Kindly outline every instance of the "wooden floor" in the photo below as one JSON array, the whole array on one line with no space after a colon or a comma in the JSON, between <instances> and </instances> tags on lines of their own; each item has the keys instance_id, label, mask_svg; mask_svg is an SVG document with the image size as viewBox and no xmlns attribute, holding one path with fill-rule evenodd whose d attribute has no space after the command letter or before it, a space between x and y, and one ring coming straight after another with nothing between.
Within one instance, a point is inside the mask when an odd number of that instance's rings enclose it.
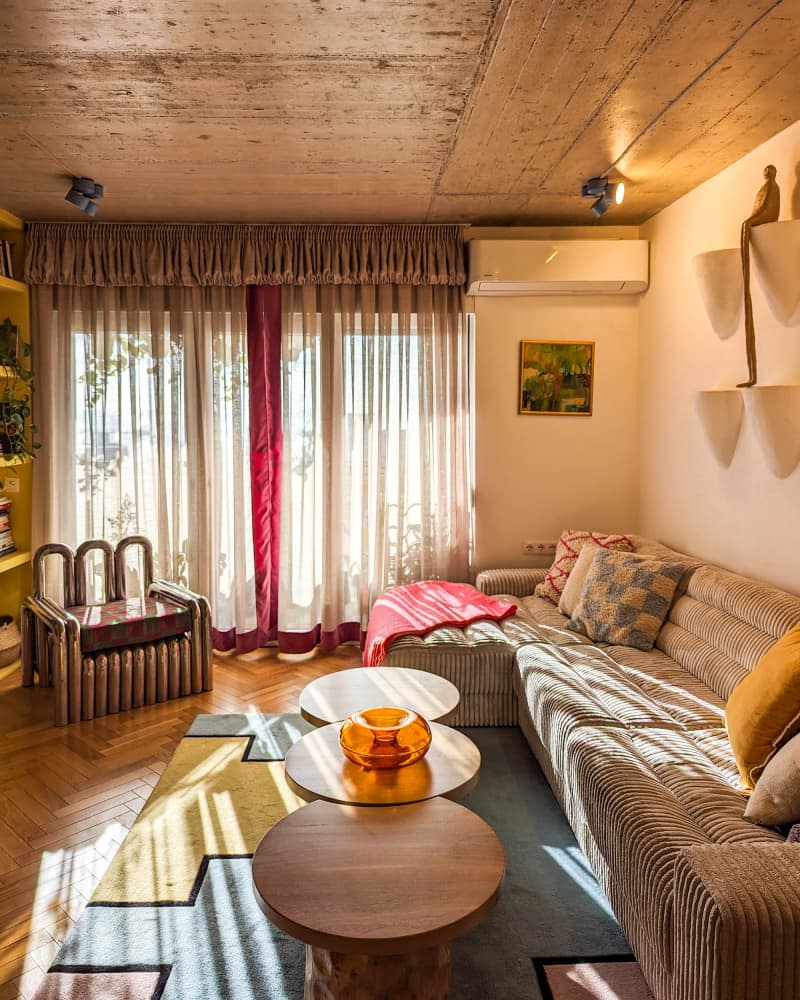
<instances>
[{"instance_id":1,"label":"wooden floor","mask_svg":"<svg viewBox=\"0 0 800 1000\"><path fill-rule=\"evenodd\" d=\"M308 682L325 673L360 665L362 655L356 646L344 646L337 653L289 663L269 649L239 657L219 656L216 661L214 691L62 728L53 727L53 690L21 687L19 670L0 682L0 1000L31 997L64 938L79 915L192 719L199 713L233 713L254 710L270 712L297 711L299 693Z\"/></svg>"}]
</instances>

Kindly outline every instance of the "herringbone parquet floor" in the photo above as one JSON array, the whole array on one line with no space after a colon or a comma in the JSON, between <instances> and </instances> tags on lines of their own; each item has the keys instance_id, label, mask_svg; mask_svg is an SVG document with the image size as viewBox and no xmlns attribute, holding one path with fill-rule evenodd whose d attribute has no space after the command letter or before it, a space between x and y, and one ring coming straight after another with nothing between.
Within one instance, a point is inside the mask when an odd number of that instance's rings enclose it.
<instances>
[{"instance_id":1,"label":"herringbone parquet floor","mask_svg":"<svg viewBox=\"0 0 800 1000\"><path fill-rule=\"evenodd\" d=\"M0 1000L31 997L64 938L80 913L192 719L199 713L216 713L297 711L299 693L306 684L322 674L361 665L360 649L347 645L334 654L289 662L267 649L243 656L220 656L215 660L214 691L57 729L53 725L53 690L21 687L18 671L0 682Z\"/></svg>"}]
</instances>

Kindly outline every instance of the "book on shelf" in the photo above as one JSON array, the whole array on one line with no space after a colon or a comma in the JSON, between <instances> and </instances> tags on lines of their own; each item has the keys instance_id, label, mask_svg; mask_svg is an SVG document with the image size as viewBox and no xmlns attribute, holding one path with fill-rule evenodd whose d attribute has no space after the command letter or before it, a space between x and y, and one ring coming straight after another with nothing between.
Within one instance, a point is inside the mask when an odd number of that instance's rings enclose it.
<instances>
[{"instance_id":1,"label":"book on shelf","mask_svg":"<svg viewBox=\"0 0 800 1000\"><path fill-rule=\"evenodd\" d=\"M16 546L13 537L11 527L11 500L5 497L0 497L0 556L6 555L16 551Z\"/></svg>"},{"instance_id":2,"label":"book on shelf","mask_svg":"<svg viewBox=\"0 0 800 1000\"><path fill-rule=\"evenodd\" d=\"M13 265L13 243L6 240L0 240L0 275L11 278L14 278Z\"/></svg>"}]
</instances>

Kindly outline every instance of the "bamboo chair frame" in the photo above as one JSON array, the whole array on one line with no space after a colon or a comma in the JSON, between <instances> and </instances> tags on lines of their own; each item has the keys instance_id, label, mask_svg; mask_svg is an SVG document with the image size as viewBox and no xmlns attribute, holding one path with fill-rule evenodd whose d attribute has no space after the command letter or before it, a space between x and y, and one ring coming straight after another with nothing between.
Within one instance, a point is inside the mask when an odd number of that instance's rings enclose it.
<instances>
[{"instance_id":1,"label":"bamboo chair frame","mask_svg":"<svg viewBox=\"0 0 800 1000\"><path fill-rule=\"evenodd\" d=\"M33 558L33 592L23 603L21 614L23 686L32 686L37 672L40 686L55 687L55 724L59 726L126 709L212 689L213 677L210 610L206 598L168 580L153 580L152 546L147 538L138 534L122 538L115 548L102 539L86 540L75 551L58 542L39 547ZM69 609L87 603L87 570L89 554L99 551L103 559L103 604L126 597L126 556L133 547L139 550L143 593L188 610L191 622L189 632L151 641L133 640L99 652L85 652L81 647L79 622ZM45 594L45 561L51 555L62 559L63 605L56 602Z\"/></svg>"}]
</instances>

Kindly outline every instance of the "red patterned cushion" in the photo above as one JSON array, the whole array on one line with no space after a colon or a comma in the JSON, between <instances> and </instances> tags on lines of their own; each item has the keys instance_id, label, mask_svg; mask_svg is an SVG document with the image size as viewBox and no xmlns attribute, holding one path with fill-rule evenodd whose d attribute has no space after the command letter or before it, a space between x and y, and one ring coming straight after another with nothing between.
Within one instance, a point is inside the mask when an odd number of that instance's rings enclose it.
<instances>
[{"instance_id":1,"label":"red patterned cushion","mask_svg":"<svg viewBox=\"0 0 800 1000\"><path fill-rule=\"evenodd\" d=\"M536 586L534 594L552 603L558 605L569 574L576 562L581 549L588 542L605 549L627 551L633 551L633 542L627 535L617 534L602 534L581 530L569 529L564 531L558 541L554 560L543 582Z\"/></svg>"},{"instance_id":2,"label":"red patterned cushion","mask_svg":"<svg viewBox=\"0 0 800 1000\"><path fill-rule=\"evenodd\" d=\"M82 651L87 652L166 638L187 632L191 627L191 616L188 610L166 601L147 597L119 600L96 606L74 606L67 610L79 620Z\"/></svg>"}]
</instances>

